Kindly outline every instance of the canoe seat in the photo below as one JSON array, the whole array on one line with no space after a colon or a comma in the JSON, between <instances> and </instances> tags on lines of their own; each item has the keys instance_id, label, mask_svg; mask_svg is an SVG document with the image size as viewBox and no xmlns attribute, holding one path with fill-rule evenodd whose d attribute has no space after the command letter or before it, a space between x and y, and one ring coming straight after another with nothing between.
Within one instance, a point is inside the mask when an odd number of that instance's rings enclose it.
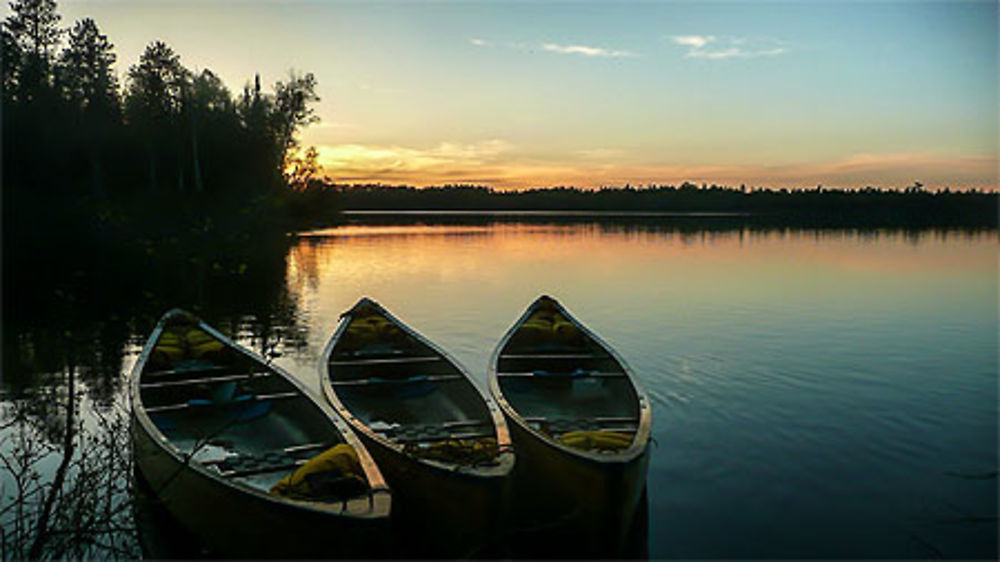
<instances>
[{"instance_id":1,"label":"canoe seat","mask_svg":"<svg viewBox=\"0 0 1000 562\"><path fill-rule=\"evenodd\" d=\"M397 425L389 426L379 432L392 441L403 443L412 443L447 440L452 439L464 439L495 436L492 423L485 421L477 422L471 420L467 422L447 422L443 424L423 424Z\"/></svg>"},{"instance_id":2,"label":"canoe seat","mask_svg":"<svg viewBox=\"0 0 1000 562\"><path fill-rule=\"evenodd\" d=\"M638 419L629 417L606 417L584 418L562 418L526 417L524 420L551 434L559 434L577 431L588 431L599 430L619 432L633 432L637 430Z\"/></svg>"}]
</instances>

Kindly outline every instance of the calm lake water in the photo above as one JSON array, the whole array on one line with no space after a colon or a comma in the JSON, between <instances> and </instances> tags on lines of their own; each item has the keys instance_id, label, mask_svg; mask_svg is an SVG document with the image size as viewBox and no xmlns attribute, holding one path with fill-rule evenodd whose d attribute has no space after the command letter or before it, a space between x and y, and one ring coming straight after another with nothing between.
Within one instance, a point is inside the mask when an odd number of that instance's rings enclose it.
<instances>
[{"instance_id":1,"label":"calm lake water","mask_svg":"<svg viewBox=\"0 0 1000 562\"><path fill-rule=\"evenodd\" d=\"M5 419L0 452L11 457L18 428L29 426L57 449L61 438L58 411L31 415L31 407L63 386L70 371L80 378L82 418L99 435L98 421L120 408L121 389L139 346L158 315L176 304L189 307L256 350L277 344L278 362L318 392L317 359L343 312L362 296L370 296L463 362L484 385L489 355L505 330L538 294L551 294L619 351L643 382L654 403L654 444L648 478L649 558L993 558L997 557L998 272L996 231L752 229L733 224L706 226L683 219L549 221L542 217L451 221L424 217L398 223L357 216L350 225L302 234L269 258L277 264L209 264L197 280L198 290L185 292L168 283L142 289L91 330L68 362L47 363L35 357L45 339L63 341L25 320L14 343L5 343ZM4 505L11 504L12 475L6 470ZM60 460L56 453L42 471L50 476ZM20 360L13 376L7 366L11 352ZM119 555L135 547L123 539Z\"/></svg>"}]
</instances>

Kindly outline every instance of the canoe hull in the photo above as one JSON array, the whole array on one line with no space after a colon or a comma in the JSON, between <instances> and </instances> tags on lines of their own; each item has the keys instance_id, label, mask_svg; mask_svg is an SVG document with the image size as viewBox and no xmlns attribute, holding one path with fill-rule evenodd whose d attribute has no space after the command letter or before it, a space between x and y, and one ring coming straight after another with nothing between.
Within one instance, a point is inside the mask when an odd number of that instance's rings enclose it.
<instances>
[{"instance_id":1,"label":"canoe hull","mask_svg":"<svg viewBox=\"0 0 1000 562\"><path fill-rule=\"evenodd\" d=\"M518 457L513 483L514 503L512 507L517 525L514 532L544 548L526 553L527 557L621 558L634 548L627 542L637 535L632 526L645 493L652 415L649 399L635 375L618 353L550 296L542 296L529 306L499 342L491 357L488 379L491 392L505 416ZM606 451L571 447L560 439L569 432L597 430L632 434L629 446ZM577 393L575 378L584 381L598 381Z\"/></svg>"},{"instance_id":2,"label":"canoe hull","mask_svg":"<svg viewBox=\"0 0 1000 562\"><path fill-rule=\"evenodd\" d=\"M547 543L543 545L536 544L533 554L541 556L604 557L616 558L629 549L629 534L645 489L649 460L649 447L629 461L599 462L566 453L541 440L520 426L517 420L509 419L508 423L519 458L514 470L512 489L513 497L512 514L516 523L514 533L525 533L525 540Z\"/></svg>"},{"instance_id":3,"label":"canoe hull","mask_svg":"<svg viewBox=\"0 0 1000 562\"><path fill-rule=\"evenodd\" d=\"M327 344L319 365L324 393L330 405L350 424L371 454L393 491L393 527L406 557L490 557L500 542L509 510L511 476L515 461L505 420L493 398L476 385L468 371L449 354L370 299L363 298L341 317L341 323ZM498 452L493 463L477 465L468 460L451 462L441 457L420 458L410 453L407 445L442 442L449 438L463 440L493 438ZM376 386L394 378L400 386L418 377L426 380L412 388L425 391L424 397L438 397L417 406L402 391ZM373 419L405 428L426 426L443 432L406 438L372 428ZM357 321L359 328L377 317L381 326L373 331L360 329L351 335ZM359 354L357 341L366 341L370 355ZM431 370L422 370L420 365L431 365Z\"/></svg>"},{"instance_id":4,"label":"canoe hull","mask_svg":"<svg viewBox=\"0 0 1000 562\"><path fill-rule=\"evenodd\" d=\"M369 558L389 555L387 551L372 551L385 545L389 522L387 517L342 516L270 499L261 494L252 493L222 485L213 477L186 465L177 457L169 453L145 431L133 416L132 433L135 461L139 470L150 486L158 501L182 527L200 540L213 554L236 558Z\"/></svg>"},{"instance_id":5,"label":"canoe hull","mask_svg":"<svg viewBox=\"0 0 1000 562\"><path fill-rule=\"evenodd\" d=\"M493 477L430 466L426 463L400 453L358 430L359 435L389 483L393 483L393 527L403 552L411 556L441 558L476 557L497 547L507 520L511 480L509 471L500 471Z\"/></svg>"}]
</instances>

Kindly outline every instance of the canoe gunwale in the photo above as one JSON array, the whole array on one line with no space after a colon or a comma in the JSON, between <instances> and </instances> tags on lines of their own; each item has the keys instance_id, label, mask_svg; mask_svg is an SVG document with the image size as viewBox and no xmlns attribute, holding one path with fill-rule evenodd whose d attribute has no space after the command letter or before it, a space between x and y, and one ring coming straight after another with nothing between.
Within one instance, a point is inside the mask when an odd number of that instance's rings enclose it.
<instances>
[{"instance_id":1,"label":"canoe gunwale","mask_svg":"<svg viewBox=\"0 0 1000 562\"><path fill-rule=\"evenodd\" d=\"M218 484L276 505L294 506L304 510L353 519L369 519L388 518L391 508L391 495L388 485L367 449L358 437L322 400L315 396L299 381L279 366L271 364L262 357L232 340L202 320L175 307L164 314L153 329L132 369L129 395L135 430L142 431L148 441L156 446L158 450L180 466L179 470L187 469ZM273 495L237 480L232 480L192 459L196 450L185 454L165 435L154 424L147 411L141 396L143 371L168 321L179 316L185 316L196 321L198 328L213 336L229 348L249 359L272 374L283 378L304 398L308 399L329 421L336 429L343 441L355 449L369 485L368 500L369 510L354 510L349 504L357 505L356 499L364 499L364 495L335 502L309 501Z\"/></svg>"},{"instance_id":2,"label":"canoe gunwale","mask_svg":"<svg viewBox=\"0 0 1000 562\"><path fill-rule=\"evenodd\" d=\"M512 422L546 446L577 459L597 463L602 465L628 463L644 455L648 450L651 433L652 419L651 405L647 393L632 370L616 350L574 316L556 299L543 295L530 304L521 315L504 334L491 355L488 370L488 383L491 392L503 411ZM631 385L637 397L639 411L636 420L636 428L632 444L627 448L615 453L585 451L563 444L544 432L532 426L510 403L505 397L499 385L499 378L505 375L498 371L500 359L507 354L502 353L514 335L546 298L553 303L557 311L608 354L616 362Z\"/></svg>"},{"instance_id":3,"label":"canoe gunwale","mask_svg":"<svg viewBox=\"0 0 1000 562\"><path fill-rule=\"evenodd\" d=\"M337 328L327 343L319 361L319 371L324 394L332 407L358 432L396 454L407 458L432 471L453 476L466 476L476 478L504 478L511 473L515 460L514 450L507 422L499 405L488 392L479 386L464 366L442 348L400 320L373 299L363 297L341 316ZM368 303L407 335L430 348L437 357L453 366L464 380L476 391L488 410L499 449L498 464L490 466L468 466L446 463L412 454L404 450L405 443L389 439L379 432L375 431L351 412L338 396L330 374L330 366L336 363L332 358L334 348L343 335L353 317L352 312L363 303Z\"/></svg>"}]
</instances>

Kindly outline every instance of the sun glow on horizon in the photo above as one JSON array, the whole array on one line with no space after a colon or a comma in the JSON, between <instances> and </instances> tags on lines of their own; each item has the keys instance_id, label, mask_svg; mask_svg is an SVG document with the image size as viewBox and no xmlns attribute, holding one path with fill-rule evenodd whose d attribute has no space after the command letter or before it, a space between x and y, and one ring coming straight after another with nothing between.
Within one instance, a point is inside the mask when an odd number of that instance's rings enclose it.
<instances>
[{"instance_id":1,"label":"sun glow on horizon","mask_svg":"<svg viewBox=\"0 0 1000 562\"><path fill-rule=\"evenodd\" d=\"M511 143L495 139L473 144L443 143L427 148L401 146L319 145L318 152L323 174L336 183L375 183L423 186L451 184L479 184L501 189L566 186L585 188L631 185L679 185L684 181L734 186L744 185L773 188L813 187L817 185L851 188L867 187L902 188L919 181L929 189L973 189L999 191L996 170L999 162L995 155L974 156L929 153L856 154L836 161L775 164L719 164L687 165L664 162L637 162L619 149L597 148L566 154L563 158L531 158L520 154Z\"/></svg>"}]
</instances>

